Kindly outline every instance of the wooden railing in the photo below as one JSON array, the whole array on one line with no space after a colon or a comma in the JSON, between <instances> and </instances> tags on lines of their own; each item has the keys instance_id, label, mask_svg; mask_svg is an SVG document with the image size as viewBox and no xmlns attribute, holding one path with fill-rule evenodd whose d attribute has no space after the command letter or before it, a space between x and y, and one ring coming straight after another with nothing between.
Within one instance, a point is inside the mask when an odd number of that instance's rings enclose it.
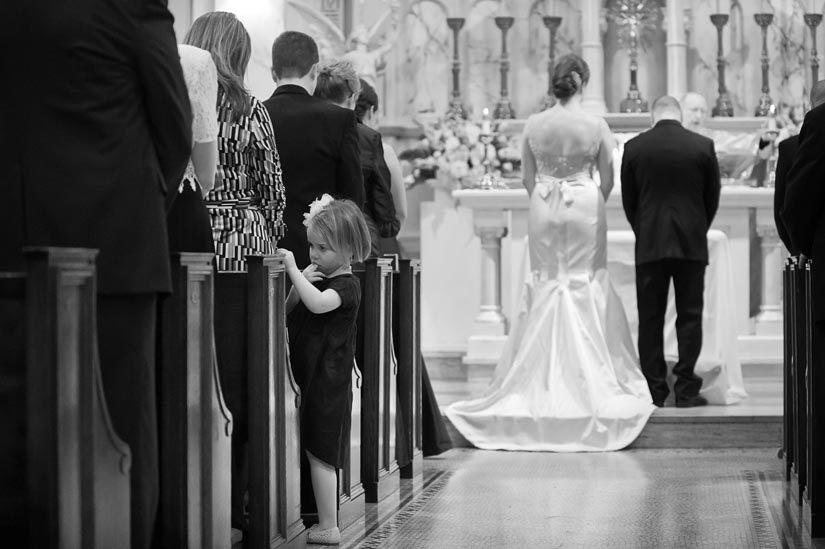
<instances>
[{"instance_id":1,"label":"wooden railing","mask_svg":"<svg viewBox=\"0 0 825 549\"><path fill-rule=\"evenodd\" d=\"M784 385L784 446L785 474L790 488L792 504L798 506L806 529L812 537L825 537L825 419L825 407L818 401L825 388L825 368L823 364L825 341L821 341L823 333L814 327L813 300L822 298L812 293L812 278L814 266L808 259L794 257L787 260L783 278L784 283L785 361L783 373Z\"/></svg>"},{"instance_id":2,"label":"wooden railing","mask_svg":"<svg viewBox=\"0 0 825 549\"><path fill-rule=\"evenodd\" d=\"M215 357L213 321L214 272L212 262L213 254L173 254L171 262L173 293L160 301L159 330L158 404L160 432L160 501L158 525L162 547L175 548L229 547L230 541L231 423L231 417L222 398Z\"/></svg>"},{"instance_id":3,"label":"wooden railing","mask_svg":"<svg viewBox=\"0 0 825 549\"><path fill-rule=\"evenodd\" d=\"M392 260L388 258L368 259L364 265L355 268L354 272L359 278L362 290L362 298L359 314L356 361L361 366L362 378L362 417L361 474L367 502L379 502L400 488L400 474L395 455L396 434L397 372L393 363L390 336L392 328Z\"/></svg>"},{"instance_id":4,"label":"wooden railing","mask_svg":"<svg viewBox=\"0 0 825 549\"><path fill-rule=\"evenodd\" d=\"M3 472L2 509L4 517L17 515L17 520L9 520L3 535L7 542L30 547L128 547L130 542L129 487L130 450L114 432L108 414L101 381L97 349L95 261L96 251L81 249L38 248L26 250L26 273L0 273L0 357L3 362L2 397L4 404L3 436L5 457L12 466Z\"/></svg>"}]
</instances>

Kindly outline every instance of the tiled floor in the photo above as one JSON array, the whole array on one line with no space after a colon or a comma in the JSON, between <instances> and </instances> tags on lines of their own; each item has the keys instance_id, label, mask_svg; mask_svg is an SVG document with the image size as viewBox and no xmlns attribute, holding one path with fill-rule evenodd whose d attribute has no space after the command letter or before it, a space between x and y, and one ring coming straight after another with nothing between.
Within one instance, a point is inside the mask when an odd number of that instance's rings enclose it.
<instances>
[{"instance_id":1,"label":"tiled floor","mask_svg":"<svg viewBox=\"0 0 825 549\"><path fill-rule=\"evenodd\" d=\"M716 548L825 547L825 542L813 545L802 529L798 506L787 504L782 462L777 456L778 444L767 448L629 449L617 452L572 454L486 451L458 447L443 455L425 459L424 485L414 488L406 480L399 493L380 505L369 504L367 516L345 531L342 547L367 549L378 548L500 548L607 547L650 548L706 547ZM668 407L657 410L650 423L696 422L701 424L719 417L721 422L765 424L782 416L782 382L779 364L747 368L744 382L750 398L736 405L683 409ZM440 408L477 395L486 387L488 376L468 373L453 361L426 360Z\"/></svg>"},{"instance_id":2,"label":"tiled floor","mask_svg":"<svg viewBox=\"0 0 825 549\"><path fill-rule=\"evenodd\" d=\"M425 460L425 487L383 505L372 505L367 518L345 531L342 547L375 548L482 548L617 547L640 548L701 547L725 548L824 547L806 542L797 516L783 504L782 463L772 450L635 450L607 453L575 454L496 452L455 448L444 455Z\"/></svg>"}]
</instances>

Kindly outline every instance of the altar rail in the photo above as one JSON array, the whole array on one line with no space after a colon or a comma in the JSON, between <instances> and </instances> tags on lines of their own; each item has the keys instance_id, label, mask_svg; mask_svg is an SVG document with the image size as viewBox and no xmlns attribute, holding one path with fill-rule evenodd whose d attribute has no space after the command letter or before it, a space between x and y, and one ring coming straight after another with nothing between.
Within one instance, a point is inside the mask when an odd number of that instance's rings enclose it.
<instances>
[{"instance_id":1,"label":"altar rail","mask_svg":"<svg viewBox=\"0 0 825 549\"><path fill-rule=\"evenodd\" d=\"M812 276L815 266L807 259L795 257L787 260L783 275L784 285L785 338L784 353L784 444L785 478L791 494L790 505L796 505L807 533L814 538L825 538L825 431L823 427L825 420L825 407L818 401L825 388L825 371L822 367L823 351L822 333L814 328L812 313Z\"/></svg>"},{"instance_id":2,"label":"altar rail","mask_svg":"<svg viewBox=\"0 0 825 549\"><path fill-rule=\"evenodd\" d=\"M0 498L0 514L4 519L4 537L27 547L86 547L93 548L128 547L130 538L129 489L131 453L127 445L114 433L107 411L97 353L95 259L97 250L48 248L27 249L25 273L0 273L0 355L4 365L2 374L3 428L0 434L5 445Z\"/></svg>"}]
</instances>

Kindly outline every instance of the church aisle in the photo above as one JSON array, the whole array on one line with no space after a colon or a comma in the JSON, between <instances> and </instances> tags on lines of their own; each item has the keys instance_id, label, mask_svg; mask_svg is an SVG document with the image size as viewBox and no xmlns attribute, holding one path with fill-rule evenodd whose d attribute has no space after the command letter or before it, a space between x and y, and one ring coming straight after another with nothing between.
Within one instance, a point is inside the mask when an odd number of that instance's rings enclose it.
<instances>
[{"instance_id":1,"label":"church aisle","mask_svg":"<svg viewBox=\"0 0 825 549\"><path fill-rule=\"evenodd\" d=\"M459 448L437 457L425 459L425 486L391 508L368 509L369 523L357 523L343 533L343 547L370 548L456 548L645 547L656 548L687 547L764 548L773 547L824 547L803 542L798 519L783 509L782 463L775 449L663 450L633 450L617 452L569 454L485 451Z\"/></svg>"}]
</instances>

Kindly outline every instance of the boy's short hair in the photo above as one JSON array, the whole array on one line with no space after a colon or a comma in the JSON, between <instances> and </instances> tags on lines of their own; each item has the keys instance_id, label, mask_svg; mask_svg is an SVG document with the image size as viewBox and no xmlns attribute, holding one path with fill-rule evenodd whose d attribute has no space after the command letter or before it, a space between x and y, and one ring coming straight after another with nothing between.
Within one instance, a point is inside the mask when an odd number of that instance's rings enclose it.
<instances>
[{"instance_id":1,"label":"boy's short hair","mask_svg":"<svg viewBox=\"0 0 825 549\"><path fill-rule=\"evenodd\" d=\"M337 252L351 255L351 262L362 262L369 256L371 247L371 238L363 214L356 204L350 200L344 199L335 199L309 220L307 233L315 234Z\"/></svg>"},{"instance_id":2,"label":"boy's short hair","mask_svg":"<svg viewBox=\"0 0 825 549\"><path fill-rule=\"evenodd\" d=\"M317 44L309 35L296 31L286 31L277 37L272 46L272 69L277 78L300 78L305 76L310 70L313 65L319 62L319 54Z\"/></svg>"}]
</instances>

